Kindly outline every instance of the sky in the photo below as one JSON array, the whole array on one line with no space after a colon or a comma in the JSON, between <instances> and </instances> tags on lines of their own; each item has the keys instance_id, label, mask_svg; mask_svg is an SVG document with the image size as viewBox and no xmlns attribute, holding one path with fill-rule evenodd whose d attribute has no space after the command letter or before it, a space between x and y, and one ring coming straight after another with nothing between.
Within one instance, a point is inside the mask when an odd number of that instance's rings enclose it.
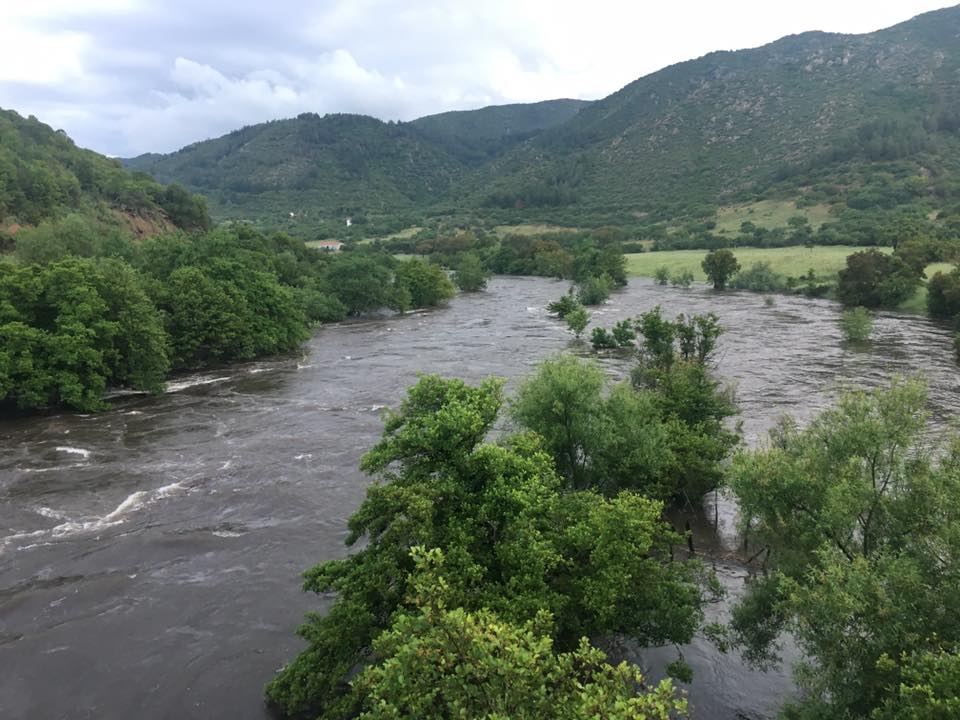
<instances>
[{"instance_id":1,"label":"sky","mask_svg":"<svg viewBox=\"0 0 960 720\"><path fill-rule=\"evenodd\" d=\"M389 120L409 120L432 113L562 97L598 99L659 68L713 51L756 47L789 34L812 30L852 33L869 32L951 4L942 0L706 0L588 0L273 0L217 2L202 0L0 0L0 107L36 117L71 136L80 145L115 157L168 151L254 123L310 112L358 112Z\"/></svg>"}]
</instances>

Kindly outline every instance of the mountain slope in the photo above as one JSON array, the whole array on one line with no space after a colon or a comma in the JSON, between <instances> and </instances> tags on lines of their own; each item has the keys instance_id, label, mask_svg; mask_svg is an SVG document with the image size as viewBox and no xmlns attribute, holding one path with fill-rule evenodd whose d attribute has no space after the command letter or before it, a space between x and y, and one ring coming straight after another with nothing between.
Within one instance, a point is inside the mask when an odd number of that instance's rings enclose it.
<instances>
[{"instance_id":1,"label":"mountain slope","mask_svg":"<svg viewBox=\"0 0 960 720\"><path fill-rule=\"evenodd\" d=\"M32 225L73 211L95 216L111 224L120 224L138 234L152 234L178 226L186 228L202 227L209 223L205 202L177 186L164 187L147 175L131 173L118 161L78 147L61 131L56 131L33 117L24 118L14 111L0 109L0 223L5 227L22 224Z\"/></svg>"},{"instance_id":2,"label":"mountain slope","mask_svg":"<svg viewBox=\"0 0 960 720\"><path fill-rule=\"evenodd\" d=\"M249 126L216 139L199 142L168 155L145 155L125 161L128 167L149 172L162 181L178 181L209 196L222 215L249 215L270 214L279 217L306 212L350 214L359 209L390 209L428 203L445 195L464 172L460 162L403 124L387 123L366 116L341 114L323 116L307 113L294 118Z\"/></svg>"},{"instance_id":3,"label":"mountain slope","mask_svg":"<svg viewBox=\"0 0 960 720\"><path fill-rule=\"evenodd\" d=\"M290 217L315 216L327 217L391 211L432 204L451 195L471 167L500 154L543 128L562 123L587 103L576 100L561 100L525 105L509 105L429 116L409 123L386 123L366 116L337 114L323 116L307 113L294 118L245 127L220 138L195 143L169 155L148 154L124 161L129 168L149 172L162 181L177 181L209 196L218 215L265 219L274 225Z\"/></svg>"},{"instance_id":4,"label":"mountain slope","mask_svg":"<svg viewBox=\"0 0 960 720\"><path fill-rule=\"evenodd\" d=\"M920 16L889 29L859 36L813 32L787 37L757 49L713 53L645 76L602 100L589 103L567 100L446 113L397 124L351 115L311 115L249 127L165 156L149 155L127 161L130 167L151 172L161 180L181 182L212 197L220 217L242 216L280 227L291 216L312 216L342 232L343 215L418 218L431 213L480 212L564 220L576 224L592 219L706 217L717 204L770 198L864 209L923 204L924 213L960 200L960 6Z\"/></svg>"},{"instance_id":5,"label":"mountain slope","mask_svg":"<svg viewBox=\"0 0 960 720\"><path fill-rule=\"evenodd\" d=\"M695 202L711 202L763 190L788 176L831 167L838 175L858 163L909 160L917 172L948 174L956 183L960 113L960 7L927 14L887 30L855 36L814 32L785 38L761 48L734 52L719 52L672 66L640 79L580 111L565 124L548 131L486 168L474 182L494 204L512 204L543 195L555 203L572 202L642 209L673 199ZM811 178L795 177L795 189Z\"/></svg>"},{"instance_id":6,"label":"mountain slope","mask_svg":"<svg viewBox=\"0 0 960 720\"><path fill-rule=\"evenodd\" d=\"M505 152L515 145L536 135L541 131L564 123L591 102L573 99L558 99L534 103L491 106L469 111L453 111L423 117L413 121L409 124L419 130L429 139L439 144L460 160L469 165L479 165Z\"/></svg>"}]
</instances>

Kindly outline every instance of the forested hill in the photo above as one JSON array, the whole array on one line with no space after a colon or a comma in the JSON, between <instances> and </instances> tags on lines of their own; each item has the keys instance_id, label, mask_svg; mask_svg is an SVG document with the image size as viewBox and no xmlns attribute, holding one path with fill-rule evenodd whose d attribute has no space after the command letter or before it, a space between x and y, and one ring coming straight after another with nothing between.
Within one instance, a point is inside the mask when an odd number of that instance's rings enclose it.
<instances>
[{"instance_id":1,"label":"forested hill","mask_svg":"<svg viewBox=\"0 0 960 720\"><path fill-rule=\"evenodd\" d=\"M469 111L453 111L423 117L409 123L432 141L436 142L461 161L471 165L479 165L500 155L519 143L536 135L541 131L562 124L591 102L577 99L559 99L535 103L491 106Z\"/></svg>"},{"instance_id":2,"label":"forested hill","mask_svg":"<svg viewBox=\"0 0 960 720\"><path fill-rule=\"evenodd\" d=\"M439 146L405 124L387 123L366 116L343 114L320 116L306 112L295 118L245 127L216 139L198 142L169 155L145 155L126 161L129 168L150 172L162 181L179 181L215 200L222 215L257 216L262 213L275 213L277 217L314 211L338 215L352 215L359 210L384 209L427 204L447 195L465 170L462 164Z\"/></svg>"},{"instance_id":3,"label":"forested hill","mask_svg":"<svg viewBox=\"0 0 960 720\"><path fill-rule=\"evenodd\" d=\"M162 181L178 181L210 196L220 217L241 216L276 225L290 216L311 215L321 223L343 217L456 212L520 213L579 225L591 214L626 218L706 216L702 208L769 197L863 209L921 205L925 214L960 201L960 6L922 15L889 29L859 36L806 32L752 50L717 52L655 72L596 102L559 101L435 115L409 123L392 124L358 116L305 116L251 127L162 156L144 156L127 162L133 168L149 171Z\"/></svg>"},{"instance_id":4,"label":"forested hill","mask_svg":"<svg viewBox=\"0 0 960 720\"><path fill-rule=\"evenodd\" d=\"M165 182L178 181L212 198L219 216L281 219L305 216L337 217L429 206L452 196L472 167L498 155L541 130L569 119L585 102L574 100L558 100L526 105L509 105L429 116L409 123L387 123L366 116L343 114L320 115L305 113L295 118L248 126L219 138L198 142L169 155L147 154L125 161L131 169L146 171Z\"/></svg>"},{"instance_id":5,"label":"forested hill","mask_svg":"<svg viewBox=\"0 0 960 720\"><path fill-rule=\"evenodd\" d=\"M860 189L877 167L897 177L917 176L931 194L957 196L960 182L960 6L923 15L889 29L859 36L811 32L788 37L757 49L714 53L658 71L579 111L568 122L535 138L512 154L491 164L475 181L477 197L495 203L576 203L648 210L663 202L691 203L754 198L772 189L797 193L817 192L829 196Z\"/></svg>"},{"instance_id":6,"label":"forested hill","mask_svg":"<svg viewBox=\"0 0 960 720\"><path fill-rule=\"evenodd\" d=\"M0 232L18 225L33 225L77 212L108 224L123 227L141 235L148 235L178 227L189 229L206 227L209 223L205 201L177 185L163 186L146 174L129 172L120 162L77 147L63 131L56 131L33 117L24 118L12 110L0 110Z\"/></svg>"}]
</instances>

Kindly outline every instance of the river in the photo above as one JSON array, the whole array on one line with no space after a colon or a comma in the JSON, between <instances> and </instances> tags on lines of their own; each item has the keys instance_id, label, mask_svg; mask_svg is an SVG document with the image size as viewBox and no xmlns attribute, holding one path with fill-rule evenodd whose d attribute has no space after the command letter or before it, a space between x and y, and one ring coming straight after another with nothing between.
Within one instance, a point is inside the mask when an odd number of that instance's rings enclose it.
<instances>
[{"instance_id":1,"label":"river","mask_svg":"<svg viewBox=\"0 0 960 720\"><path fill-rule=\"evenodd\" d=\"M0 716L11 719L266 718L261 688L303 645L293 632L305 613L329 601L300 591L300 571L317 562L345 554L346 520L362 500L368 480L356 469L360 456L380 437L382 409L396 404L421 371L476 380L495 373L515 382L547 355L572 346L586 352L543 307L565 290L565 284L545 279L496 278L485 293L455 298L446 308L324 327L298 354L177 379L163 396L119 398L111 410L98 414L57 413L0 421ZM722 338L717 371L736 384L745 437L752 443L785 412L802 419L828 404L843 384L877 385L894 373L924 369L930 383L933 417L940 427L960 409L960 393L949 330L919 317L885 313L877 317L874 343L866 350L841 343L835 303L780 296L771 307L757 294L657 287L637 278L593 316L603 326L661 303L667 315L715 311L728 331ZM788 668L766 674L752 671L698 639L684 652L697 674L689 690L694 719L770 718L792 689ZM718 529L701 523L696 531L698 547L721 559L735 553L735 506L720 498ZM735 594L746 573L733 562L717 566L723 583ZM614 355L602 360L614 375L626 374L630 360ZM656 667L658 650L636 658ZM710 611L722 617L724 604Z\"/></svg>"}]
</instances>

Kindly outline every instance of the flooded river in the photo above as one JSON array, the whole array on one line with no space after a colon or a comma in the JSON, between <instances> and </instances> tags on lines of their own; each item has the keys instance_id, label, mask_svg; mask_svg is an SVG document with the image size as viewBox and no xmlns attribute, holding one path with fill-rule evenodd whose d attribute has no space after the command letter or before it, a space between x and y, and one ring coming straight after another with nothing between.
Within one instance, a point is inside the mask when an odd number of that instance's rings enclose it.
<instances>
[{"instance_id":1,"label":"flooded river","mask_svg":"<svg viewBox=\"0 0 960 720\"><path fill-rule=\"evenodd\" d=\"M298 354L176 380L164 396L120 398L111 411L89 415L62 413L0 422L0 717L13 719L266 718L261 687L302 645L293 632L307 610L323 609L325 600L300 592L300 572L316 562L345 554L346 520L361 501L368 481L357 469L359 457L380 437L382 408L396 404L421 371L475 380L495 373L515 381L551 352L579 346L543 308L567 286L547 279L497 279L484 294L455 298L448 307L428 312L325 327ZM846 347L840 339L835 303L784 297L768 308L759 295L655 287L647 280L635 280L593 316L603 326L661 303L667 315L715 311L728 331L722 340L717 371L736 384L746 440L753 442L785 411L803 419L828 404L842 384L878 384L894 373L926 370L935 419L941 426L960 409L960 388L948 330L914 316L883 314L876 320L874 344L867 350ZM770 718L791 690L788 669L763 675L697 641L684 650L697 675L689 690L694 719ZM697 546L722 559L735 551L734 506L720 499L719 528L698 527ZM744 570L720 563L720 578L734 594L742 584ZM614 375L627 373L631 360L611 357L602 361ZM654 667L661 661L657 651L636 658Z\"/></svg>"}]
</instances>

